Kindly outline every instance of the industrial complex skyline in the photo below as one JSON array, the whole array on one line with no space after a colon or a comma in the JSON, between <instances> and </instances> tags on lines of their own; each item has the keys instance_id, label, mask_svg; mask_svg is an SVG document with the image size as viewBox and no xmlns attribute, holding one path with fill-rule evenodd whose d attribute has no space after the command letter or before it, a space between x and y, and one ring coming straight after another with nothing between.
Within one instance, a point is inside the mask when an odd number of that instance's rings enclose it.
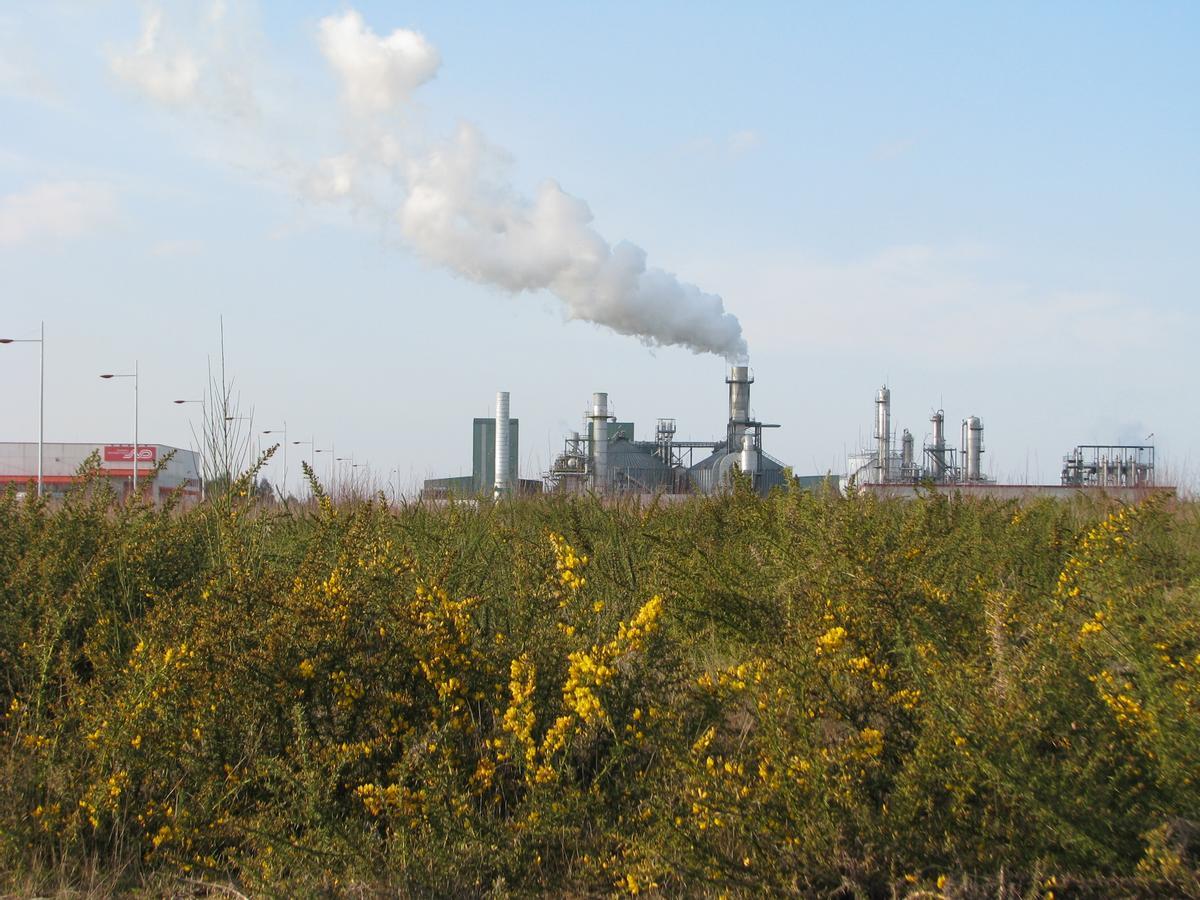
<instances>
[{"instance_id":1,"label":"industrial complex skyline","mask_svg":"<svg viewBox=\"0 0 1200 900\"><path fill-rule=\"evenodd\" d=\"M257 433L288 423L289 439L331 446L411 494L430 476L472 475L472 419L493 416L496 391L508 391L520 428L519 477L546 475L593 392L608 393L612 415L651 442L658 418L675 419L680 441L723 433L728 415L719 382L744 355L757 379L751 414L778 424L769 451L801 473L844 472L848 456L871 442L874 391L884 382L896 390L892 418L922 442L932 411L944 407L948 424L977 415L988 425L987 474L1004 481L1056 481L1065 455L1078 445L1154 442L1165 478L1192 483L1200 426L1177 408L1200 325L1193 265L1200 119L1194 99L1200 14L1193 5L968 8L940 3L909 10L770 4L737 14L715 7L467 9L431 4L51 1L0 11L0 338L34 338L46 322L46 441L124 443L134 437L130 392L97 376L140 368L140 441L189 448L200 408L172 403L204 393L223 315L228 369ZM0 345L0 379L7 399L0 443L37 440L39 375L36 347ZM299 493L302 447L291 447L288 488Z\"/></svg>"}]
</instances>

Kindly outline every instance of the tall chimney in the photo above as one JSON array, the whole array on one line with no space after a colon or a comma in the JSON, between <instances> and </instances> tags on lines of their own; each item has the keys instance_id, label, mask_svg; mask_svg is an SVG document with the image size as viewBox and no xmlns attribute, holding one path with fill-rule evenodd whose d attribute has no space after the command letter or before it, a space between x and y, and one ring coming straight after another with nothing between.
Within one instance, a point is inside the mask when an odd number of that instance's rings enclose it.
<instances>
[{"instance_id":1,"label":"tall chimney","mask_svg":"<svg viewBox=\"0 0 1200 900\"><path fill-rule=\"evenodd\" d=\"M510 474L510 397L508 392L502 391L496 394L495 458L494 497L499 499L511 493Z\"/></svg>"},{"instance_id":2,"label":"tall chimney","mask_svg":"<svg viewBox=\"0 0 1200 900\"><path fill-rule=\"evenodd\" d=\"M592 439L592 488L598 492L605 492L608 488L608 465L607 461L608 441L608 423L607 392L595 392L593 396L591 413Z\"/></svg>"},{"instance_id":3,"label":"tall chimney","mask_svg":"<svg viewBox=\"0 0 1200 900\"><path fill-rule=\"evenodd\" d=\"M730 453L739 451L750 420L750 385L754 381L747 366L732 366L726 380L729 386L729 406L728 447Z\"/></svg>"}]
</instances>

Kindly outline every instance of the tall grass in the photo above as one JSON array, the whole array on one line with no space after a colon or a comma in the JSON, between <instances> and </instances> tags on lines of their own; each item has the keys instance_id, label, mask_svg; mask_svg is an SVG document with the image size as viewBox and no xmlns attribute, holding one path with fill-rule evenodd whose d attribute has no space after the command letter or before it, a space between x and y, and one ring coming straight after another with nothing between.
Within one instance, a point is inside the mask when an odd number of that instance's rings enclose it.
<instances>
[{"instance_id":1,"label":"tall grass","mask_svg":"<svg viewBox=\"0 0 1200 900\"><path fill-rule=\"evenodd\" d=\"M313 481L317 502L306 508L255 505L250 475L211 502L189 511L119 504L96 482L56 506L0 497L0 862L12 891L43 892L92 886L154 893L194 884L270 894L490 895L554 893L993 895L1197 893L1200 752L1200 526L1195 505L1156 497L1132 508L1105 501L1006 503L933 495L909 502L789 492L763 500L745 491L663 507L556 497L477 505L334 504Z\"/></svg>"}]
</instances>

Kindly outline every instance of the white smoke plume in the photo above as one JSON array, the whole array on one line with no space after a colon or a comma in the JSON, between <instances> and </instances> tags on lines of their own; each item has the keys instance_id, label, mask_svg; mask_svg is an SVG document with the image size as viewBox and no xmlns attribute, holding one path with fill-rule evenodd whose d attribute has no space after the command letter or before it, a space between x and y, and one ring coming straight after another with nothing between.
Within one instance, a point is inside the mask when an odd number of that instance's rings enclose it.
<instances>
[{"instance_id":1,"label":"white smoke plume","mask_svg":"<svg viewBox=\"0 0 1200 900\"><path fill-rule=\"evenodd\" d=\"M737 318L724 310L722 298L681 281L671 273L647 266L645 250L625 241L612 245L593 227L590 207L547 178L532 198L523 196L511 182L508 157L469 124L461 124L447 140L431 142L414 122L414 92L435 76L442 62L437 49L419 32L400 28L383 37L373 32L355 10L322 18L317 27L317 45L339 84L345 129L355 140L316 162L304 164L292 180L310 200L345 203L398 224L403 236L425 258L474 281L515 293L548 290L562 301L566 317L591 322L651 345L673 345L744 362L748 349ZM113 71L160 103L178 105L199 78L197 55L177 46L164 58L158 43L160 11L148 6L141 42L133 52L112 58Z\"/></svg>"},{"instance_id":2,"label":"white smoke plume","mask_svg":"<svg viewBox=\"0 0 1200 900\"><path fill-rule=\"evenodd\" d=\"M388 111L407 99L416 88L433 77L440 65L439 53L420 33L399 28L386 38L380 38L370 31L358 13L352 10L343 14L324 18L319 25L319 43L321 51L341 82L345 100L354 110L367 113Z\"/></svg>"},{"instance_id":3,"label":"white smoke plume","mask_svg":"<svg viewBox=\"0 0 1200 900\"><path fill-rule=\"evenodd\" d=\"M636 336L648 344L684 346L696 352L712 352L736 360L745 357L747 349L737 318L725 312L720 296L708 294L662 270L647 268L645 250L626 241L611 247L591 225L592 213L585 202L564 192L554 180L543 181L533 201L520 197L497 172L503 165L472 126L462 125L453 139L423 158L411 161L407 167L408 195L399 214L404 235L426 256L474 280L515 292L548 289L564 302L569 317L601 324L619 333Z\"/></svg>"}]
</instances>

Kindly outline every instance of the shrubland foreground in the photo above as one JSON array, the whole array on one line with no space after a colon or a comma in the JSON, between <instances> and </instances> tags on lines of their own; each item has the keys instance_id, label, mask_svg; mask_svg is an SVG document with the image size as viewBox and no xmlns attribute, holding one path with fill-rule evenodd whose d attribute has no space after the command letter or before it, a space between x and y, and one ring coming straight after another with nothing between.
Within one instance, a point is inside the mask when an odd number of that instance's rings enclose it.
<instances>
[{"instance_id":1,"label":"shrubland foreground","mask_svg":"<svg viewBox=\"0 0 1200 900\"><path fill-rule=\"evenodd\" d=\"M0 860L8 892L401 896L561 894L1075 896L1197 894L1200 809L1200 523L1195 505L1158 497L1130 507L1106 501L1003 503L934 496L903 503L784 492L763 501L739 487L732 495L658 508L565 499L438 507L316 503L303 511L255 506L242 485L192 512L117 505L96 485L51 508L7 495L0 502Z\"/></svg>"}]
</instances>

